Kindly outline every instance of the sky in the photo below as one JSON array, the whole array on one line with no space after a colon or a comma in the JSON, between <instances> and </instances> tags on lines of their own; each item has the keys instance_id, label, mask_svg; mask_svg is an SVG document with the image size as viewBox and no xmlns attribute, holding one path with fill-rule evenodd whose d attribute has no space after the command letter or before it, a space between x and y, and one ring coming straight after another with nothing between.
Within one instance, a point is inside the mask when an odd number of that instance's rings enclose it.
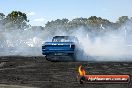
<instances>
[{"instance_id":1,"label":"sky","mask_svg":"<svg viewBox=\"0 0 132 88\"><path fill-rule=\"evenodd\" d=\"M118 20L118 17L123 16L127 16L132 17L132 9L131 11L132 5L132 0L1 0L0 3L0 13L4 13L6 15L12 12L13 11L19 11L23 12L27 14L28 18L31 21L29 22L31 25L38 26L44 26L47 21L49 21L59 19L66 18L70 20L71 20L78 17L82 17L87 18L91 16L95 16L110 20L110 21L114 22Z\"/></svg>"}]
</instances>

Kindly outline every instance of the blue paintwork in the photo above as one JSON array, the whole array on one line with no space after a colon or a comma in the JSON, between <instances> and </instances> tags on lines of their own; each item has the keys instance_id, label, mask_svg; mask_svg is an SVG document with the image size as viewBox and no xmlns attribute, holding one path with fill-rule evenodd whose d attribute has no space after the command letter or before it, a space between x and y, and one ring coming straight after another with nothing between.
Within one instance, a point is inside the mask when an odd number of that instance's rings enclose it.
<instances>
[{"instance_id":1,"label":"blue paintwork","mask_svg":"<svg viewBox=\"0 0 132 88\"><path fill-rule=\"evenodd\" d=\"M42 45L42 54L45 55L53 53L66 53L64 54L68 53L66 54L70 53L74 53L75 46L74 42L44 42L46 43ZM73 48L73 46L74 46L74 47Z\"/></svg>"},{"instance_id":2,"label":"blue paintwork","mask_svg":"<svg viewBox=\"0 0 132 88\"><path fill-rule=\"evenodd\" d=\"M74 42L45 42L44 46L45 45L49 45L58 44L56 45L60 44L67 45L74 44Z\"/></svg>"}]
</instances>

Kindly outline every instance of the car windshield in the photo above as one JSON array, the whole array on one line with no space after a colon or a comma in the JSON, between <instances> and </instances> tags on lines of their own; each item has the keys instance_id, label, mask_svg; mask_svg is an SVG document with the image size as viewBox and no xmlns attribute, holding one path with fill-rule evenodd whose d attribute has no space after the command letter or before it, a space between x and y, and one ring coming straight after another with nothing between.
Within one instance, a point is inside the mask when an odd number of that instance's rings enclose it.
<instances>
[{"instance_id":1,"label":"car windshield","mask_svg":"<svg viewBox=\"0 0 132 88\"><path fill-rule=\"evenodd\" d=\"M77 41L76 37L66 37L62 36L64 37L59 36L61 37L56 36L58 37L53 37L52 42L76 42Z\"/></svg>"}]
</instances>

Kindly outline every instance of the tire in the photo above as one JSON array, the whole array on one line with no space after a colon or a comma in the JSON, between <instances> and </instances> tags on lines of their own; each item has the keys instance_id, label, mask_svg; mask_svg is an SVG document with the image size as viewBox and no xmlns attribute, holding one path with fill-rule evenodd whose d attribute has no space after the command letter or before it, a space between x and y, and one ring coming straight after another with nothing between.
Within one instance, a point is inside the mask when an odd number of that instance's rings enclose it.
<instances>
[{"instance_id":1,"label":"tire","mask_svg":"<svg viewBox=\"0 0 132 88\"><path fill-rule=\"evenodd\" d=\"M68 56L69 54L69 58L71 58L71 61L76 61L76 58L74 53L69 53Z\"/></svg>"}]
</instances>

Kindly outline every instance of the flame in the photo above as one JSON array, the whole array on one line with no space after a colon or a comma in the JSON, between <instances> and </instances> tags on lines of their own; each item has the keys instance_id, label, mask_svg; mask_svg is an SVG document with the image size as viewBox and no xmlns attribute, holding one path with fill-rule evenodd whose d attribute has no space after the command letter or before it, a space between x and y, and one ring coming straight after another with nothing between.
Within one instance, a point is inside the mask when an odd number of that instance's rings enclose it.
<instances>
[{"instance_id":1,"label":"flame","mask_svg":"<svg viewBox=\"0 0 132 88\"><path fill-rule=\"evenodd\" d=\"M79 66L78 71L80 76L82 76L86 75L86 73L83 67L81 66Z\"/></svg>"}]
</instances>

